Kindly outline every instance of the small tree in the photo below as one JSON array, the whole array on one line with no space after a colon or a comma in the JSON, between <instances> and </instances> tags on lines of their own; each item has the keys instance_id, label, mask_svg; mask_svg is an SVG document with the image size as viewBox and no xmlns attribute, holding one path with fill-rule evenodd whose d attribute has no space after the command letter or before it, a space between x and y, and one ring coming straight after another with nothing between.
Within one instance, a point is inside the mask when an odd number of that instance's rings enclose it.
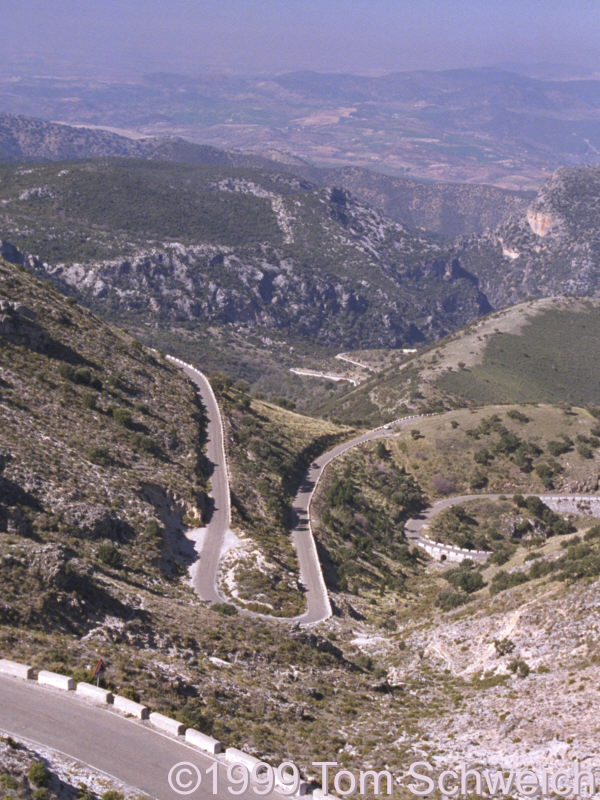
<instances>
[{"instance_id":1,"label":"small tree","mask_svg":"<svg viewBox=\"0 0 600 800\"><path fill-rule=\"evenodd\" d=\"M513 652L515 648L514 642L508 637L505 637L501 639L494 639L494 645L497 658L507 655Z\"/></svg>"}]
</instances>

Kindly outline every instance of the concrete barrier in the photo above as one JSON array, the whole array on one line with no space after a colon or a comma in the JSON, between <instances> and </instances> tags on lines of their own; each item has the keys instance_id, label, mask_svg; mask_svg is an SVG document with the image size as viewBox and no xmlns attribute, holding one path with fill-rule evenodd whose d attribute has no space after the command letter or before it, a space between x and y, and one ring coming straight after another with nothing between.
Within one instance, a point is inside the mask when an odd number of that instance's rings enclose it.
<instances>
[{"instance_id":1,"label":"concrete barrier","mask_svg":"<svg viewBox=\"0 0 600 800\"><path fill-rule=\"evenodd\" d=\"M113 700L114 708L122 712L141 719L148 719L149 713L149 709L143 705L120 695L116 695Z\"/></svg>"},{"instance_id":2,"label":"concrete barrier","mask_svg":"<svg viewBox=\"0 0 600 800\"><path fill-rule=\"evenodd\" d=\"M188 743L206 752L213 754L217 754L223 752L223 746L221 742L211 737L192 728L188 728L185 732L185 738Z\"/></svg>"},{"instance_id":3,"label":"concrete barrier","mask_svg":"<svg viewBox=\"0 0 600 800\"><path fill-rule=\"evenodd\" d=\"M172 735L177 736L183 735L185 729L185 725L171 718L156 712L152 712L149 716L149 720L152 725L157 728Z\"/></svg>"},{"instance_id":4,"label":"concrete barrier","mask_svg":"<svg viewBox=\"0 0 600 800\"><path fill-rule=\"evenodd\" d=\"M68 691L73 691L75 688L75 681L71 677L60 674L47 671L40 671L38 675L38 681L39 683L63 690Z\"/></svg>"},{"instance_id":5,"label":"concrete barrier","mask_svg":"<svg viewBox=\"0 0 600 800\"><path fill-rule=\"evenodd\" d=\"M263 763L261 760L236 748L230 747L225 750L225 757L228 762L240 764L248 769L250 773L260 764Z\"/></svg>"},{"instance_id":6,"label":"concrete barrier","mask_svg":"<svg viewBox=\"0 0 600 800\"><path fill-rule=\"evenodd\" d=\"M87 699L91 700L100 704L109 704L113 702L113 696L111 692L100 687L84 682L77 683L76 693Z\"/></svg>"},{"instance_id":7,"label":"concrete barrier","mask_svg":"<svg viewBox=\"0 0 600 800\"><path fill-rule=\"evenodd\" d=\"M27 680L33 679L33 668L29 666L5 659L0 659L0 673Z\"/></svg>"}]
</instances>

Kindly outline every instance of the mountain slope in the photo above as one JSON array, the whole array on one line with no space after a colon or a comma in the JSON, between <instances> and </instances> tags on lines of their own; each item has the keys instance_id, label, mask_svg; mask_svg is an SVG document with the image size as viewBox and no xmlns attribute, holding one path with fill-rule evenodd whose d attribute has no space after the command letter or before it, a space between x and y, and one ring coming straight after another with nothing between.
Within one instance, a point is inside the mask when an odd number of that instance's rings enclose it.
<instances>
[{"instance_id":1,"label":"mountain slope","mask_svg":"<svg viewBox=\"0 0 600 800\"><path fill-rule=\"evenodd\" d=\"M2 180L0 220L2 236L25 253L36 253L38 270L63 284L96 309L117 316L169 323L230 325L251 333L269 334L330 346L395 345L439 336L490 308L472 277L454 268L446 250L425 234L412 232L358 203L341 189L318 187L283 173L215 167L194 167L154 162L102 160L0 168Z\"/></svg>"},{"instance_id":2,"label":"mountain slope","mask_svg":"<svg viewBox=\"0 0 600 800\"><path fill-rule=\"evenodd\" d=\"M84 630L111 608L118 616L127 613L105 582L91 570L128 570L134 583L143 571L148 581L159 586L190 560L181 531L181 518L187 513L198 517L208 512L208 471L202 451L205 424L204 411L187 379L172 366L143 349L130 335L118 331L35 279L23 269L0 261L0 402L3 424L0 432L0 531L5 545L15 536L21 545L3 561L0 619L3 623L30 620L28 590L51 575L53 579L35 604L38 610L37 626L48 624L58 629Z\"/></svg>"},{"instance_id":3,"label":"mountain slope","mask_svg":"<svg viewBox=\"0 0 600 800\"><path fill-rule=\"evenodd\" d=\"M572 294L588 296L597 292L600 286L600 237L598 231L598 220L600 212L600 167L587 166L574 168L561 168L544 184L526 212L513 215L506 223L478 238L465 240L457 253L460 263L466 270L478 276L482 287L495 307L519 302L525 298L547 295Z\"/></svg>"},{"instance_id":4,"label":"mountain slope","mask_svg":"<svg viewBox=\"0 0 600 800\"><path fill-rule=\"evenodd\" d=\"M590 366L597 354L600 335L600 303L597 299L545 298L518 305L484 317L437 343L379 372L360 385L320 407L321 413L343 421L361 420L372 423L391 419L412 409L437 409L503 403L555 403L600 404L600 378ZM357 352L352 355L360 361L362 356Z\"/></svg>"},{"instance_id":5,"label":"mountain slope","mask_svg":"<svg viewBox=\"0 0 600 800\"><path fill-rule=\"evenodd\" d=\"M530 201L535 197L535 193L511 191L492 186L462 183L426 182L403 177L385 175L358 167L347 167L322 172L320 178L324 182L344 187L363 203L377 209L387 216L411 228L421 228L449 237L464 235L478 235L489 229L494 229L518 212L525 212Z\"/></svg>"},{"instance_id":6,"label":"mountain slope","mask_svg":"<svg viewBox=\"0 0 600 800\"><path fill-rule=\"evenodd\" d=\"M30 117L0 113L0 161L18 162L25 161L56 161L105 157L122 157L212 165L266 168L273 165L270 159L255 155L222 150L212 146L193 143L179 137L148 137L132 138L101 129L71 126Z\"/></svg>"}]
</instances>

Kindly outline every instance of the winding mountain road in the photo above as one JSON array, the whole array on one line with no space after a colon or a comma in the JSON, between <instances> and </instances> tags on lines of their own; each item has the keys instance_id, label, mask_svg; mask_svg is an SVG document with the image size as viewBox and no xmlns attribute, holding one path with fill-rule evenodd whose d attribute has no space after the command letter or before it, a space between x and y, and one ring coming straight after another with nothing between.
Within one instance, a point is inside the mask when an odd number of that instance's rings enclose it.
<instances>
[{"instance_id":1,"label":"winding mountain road","mask_svg":"<svg viewBox=\"0 0 600 800\"><path fill-rule=\"evenodd\" d=\"M310 504L319 480L328 464L352 448L369 441L394 435L394 427L402 426L414 421L419 416L411 416L399 419L358 436L331 449L316 459L307 472L292 504L293 524L292 536L299 561L300 579L306 594L306 611L301 615L291 618L274 617L246 611L255 617L307 626L323 621L333 615L310 523ZM229 480L224 441L224 429L217 401L208 379L199 370L175 357L167 356L169 360L181 368L197 387L207 410L208 424L207 456L213 467L211 478L211 494L214 504L213 513L207 529L194 577L194 588L201 599L210 602L229 602L218 592L218 567L225 539L231 523Z\"/></svg>"},{"instance_id":2,"label":"winding mountain road","mask_svg":"<svg viewBox=\"0 0 600 800\"><path fill-rule=\"evenodd\" d=\"M407 539L425 549L438 560L443 556L450 560L457 561L466 558L470 558L474 561L483 562L491 555L491 551L474 551L430 540L424 533L428 528L431 521L442 510L473 501L482 500L497 500L507 495L497 493L487 494L468 494L449 497L437 501L420 514L406 521L404 531ZM576 512L600 518L600 496L552 493L537 495L549 508L560 513Z\"/></svg>"},{"instance_id":3,"label":"winding mountain road","mask_svg":"<svg viewBox=\"0 0 600 800\"><path fill-rule=\"evenodd\" d=\"M399 429L431 414L424 414L400 418L340 444L315 459L305 475L292 504L293 528L291 533L299 561L300 579L306 594L306 612L294 618L275 617L239 609L245 613L258 618L309 626L328 619L333 613L310 522L310 505L319 481L327 465L354 447L376 439L393 437ZM200 371L176 358L168 356L169 360L181 367L197 387L207 409L208 419L207 455L213 466L211 481L211 493L214 504L213 514L207 529L194 578L194 588L201 599L211 602L229 602L218 590L218 567L226 535L230 530L231 518L229 480L225 449L223 425L218 404L208 380ZM435 558L456 561L469 557L476 561L485 561L491 553L483 551L471 551L431 540L424 534L434 516L445 508L478 499L499 499L500 494L466 494L440 499L422 513L408 520L404 530L408 540L423 548ZM559 512L565 503L599 501L596 516L600 516L600 499L592 496L554 494L541 496L542 501Z\"/></svg>"},{"instance_id":4,"label":"winding mountain road","mask_svg":"<svg viewBox=\"0 0 600 800\"><path fill-rule=\"evenodd\" d=\"M199 561L194 572L193 582L195 590L201 599L213 603L227 601L218 591L217 584L218 568L226 534L230 531L231 515L229 482L224 441L224 432L219 407L210 383L204 374L177 358L167 355L167 359L179 366L196 386L207 411L207 457L213 466L211 477L211 496L213 503L212 515L205 535Z\"/></svg>"}]
</instances>

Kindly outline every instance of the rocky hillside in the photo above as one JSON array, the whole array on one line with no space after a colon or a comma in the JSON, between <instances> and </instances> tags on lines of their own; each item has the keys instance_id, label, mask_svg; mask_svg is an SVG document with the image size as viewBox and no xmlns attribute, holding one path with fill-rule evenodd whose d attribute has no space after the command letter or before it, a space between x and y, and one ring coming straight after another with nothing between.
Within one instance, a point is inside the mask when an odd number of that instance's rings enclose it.
<instances>
[{"instance_id":1,"label":"rocky hillside","mask_svg":"<svg viewBox=\"0 0 600 800\"><path fill-rule=\"evenodd\" d=\"M525 213L529 202L535 197L535 193L511 191L492 186L462 183L451 183L418 181L403 177L385 175L358 167L347 167L335 170L323 171L321 179L328 183L341 186L349 191L360 201L379 210L388 217L411 228L422 228L449 237L464 235L479 235L489 229L494 229L518 213Z\"/></svg>"},{"instance_id":2,"label":"rocky hillside","mask_svg":"<svg viewBox=\"0 0 600 800\"><path fill-rule=\"evenodd\" d=\"M180 524L184 514L199 517L207 513L208 470L202 452L205 424L204 412L191 385L181 373L158 356L147 351L129 335L111 327L16 266L0 261L0 401L2 420L0 435L0 537L2 546L0 608L0 624L31 624L65 630L85 630L104 613L129 614L110 588L110 574L124 574L158 585L176 575L189 560Z\"/></svg>"},{"instance_id":3,"label":"rocky hillside","mask_svg":"<svg viewBox=\"0 0 600 800\"><path fill-rule=\"evenodd\" d=\"M341 188L321 188L287 174L219 167L194 167L148 161L102 161L1 167L1 236L25 254L34 253L33 266L94 308L121 319L138 318L171 325L219 325L330 346L394 346L437 337L490 309L472 277L458 269L447 251L425 234L412 232L364 206ZM5 256L20 259L17 255L4 248Z\"/></svg>"},{"instance_id":4,"label":"rocky hillside","mask_svg":"<svg viewBox=\"0 0 600 800\"><path fill-rule=\"evenodd\" d=\"M479 277L482 288L495 308L508 305L529 297L569 294L589 296L597 292L600 284L600 240L598 230L600 210L600 167L561 168L545 183L525 213L518 213L494 231L476 239L471 238L463 242L459 252L460 266Z\"/></svg>"}]
</instances>

